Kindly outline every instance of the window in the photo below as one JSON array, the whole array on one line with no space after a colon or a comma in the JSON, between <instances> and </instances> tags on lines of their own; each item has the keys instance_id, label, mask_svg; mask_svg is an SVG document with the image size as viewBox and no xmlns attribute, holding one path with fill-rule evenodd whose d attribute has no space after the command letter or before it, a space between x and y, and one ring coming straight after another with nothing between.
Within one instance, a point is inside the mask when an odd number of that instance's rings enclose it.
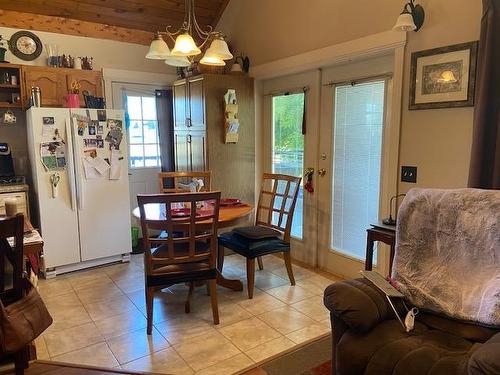
<instances>
[{"instance_id":1,"label":"window","mask_svg":"<svg viewBox=\"0 0 500 375\"><path fill-rule=\"evenodd\" d=\"M365 254L366 229L370 223L377 222L379 215L379 200L381 173L382 137L384 118L385 80L361 84L341 86L336 87L335 94L334 123L334 139L332 229L332 248L350 256L363 259Z\"/></svg>"},{"instance_id":2,"label":"window","mask_svg":"<svg viewBox=\"0 0 500 375\"><path fill-rule=\"evenodd\" d=\"M129 164L131 168L158 167L161 165L160 157L158 127L158 123L156 115L156 101L154 96L125 95L126 101L126 109L128 117L129 156Z\"/></svg>"},{"instance_id":3,"label":"window","mask_svg":"<svg viewBox=\"0 0 500 375\"><path fill-rule=\"evenodd\" d=\"M304 102L305 93L298 93L296 94L274 96L272 100L272 114L273 136L272 161L273 173L279 173L296 176L303 176L304 140L302 129ZM293 218L291 234L295 237L302 238L303 232L303 187L301 186L298 193L298 197Z\"/></svg>"}]
</instances>

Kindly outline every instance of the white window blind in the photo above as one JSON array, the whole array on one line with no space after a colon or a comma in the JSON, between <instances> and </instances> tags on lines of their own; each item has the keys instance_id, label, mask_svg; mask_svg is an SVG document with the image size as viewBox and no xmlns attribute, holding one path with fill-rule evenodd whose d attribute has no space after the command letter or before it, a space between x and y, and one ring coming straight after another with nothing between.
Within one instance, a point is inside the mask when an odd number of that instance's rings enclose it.
<instances>
[{"instance_id":1,"label":"white window blind","mask_svg":"<svg viewBox=\"0 0 500 375\"><path fill-rule=\"evenodd\" d=\"M336 86L335 91L334 128L333 188L332 211L332 249L356 258L365 258L366 231L370 223L378 221L379 211L379 199L381 174L382 136L383 132L384 116L385 81L378 81L354 85Z\"/></svg>"}]
</instances>

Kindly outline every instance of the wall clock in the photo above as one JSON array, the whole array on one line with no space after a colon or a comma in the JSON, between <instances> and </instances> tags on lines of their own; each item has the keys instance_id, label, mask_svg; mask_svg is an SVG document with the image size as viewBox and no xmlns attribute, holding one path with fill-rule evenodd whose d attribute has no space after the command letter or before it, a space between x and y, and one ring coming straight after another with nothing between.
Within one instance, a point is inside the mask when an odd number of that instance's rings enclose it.
<instances>
[{"instance_id":1,"label":"wall clock","mask_svg":"<svg viewBox=\"0 0 500 375\"><path fill-rule=\"evenodd\" d=\"M9 48L14 55L19 58L26 61L30 61L35 59L40 56L43 48L42 44L40 40L34 33L25 30L14 33L10 38L9 43Z\"/></svg>"}]
</instances>

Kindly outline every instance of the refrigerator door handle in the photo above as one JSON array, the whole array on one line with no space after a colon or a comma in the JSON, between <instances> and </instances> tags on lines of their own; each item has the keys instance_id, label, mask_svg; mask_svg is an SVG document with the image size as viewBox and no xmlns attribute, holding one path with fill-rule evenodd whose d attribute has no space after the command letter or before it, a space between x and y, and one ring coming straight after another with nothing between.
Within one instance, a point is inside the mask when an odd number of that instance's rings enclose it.
<instances>
[{"instance_id":1,"label":"refrigerator door handle","mask_svg":"<svg viewBox=\"0 0 500 375\"><path fill-rule=\"evenodd\" d=\"M75 177L76 184L78 208L80 210L84 210L84 199L82 178L83 178L82 162L79 151L80 151L78 142L77 142L75 134L75 130L78 125L76 121L76 117L72 117L72 121L71 132L74 155L75 169L76 179Z\"/></svg>"},{"instance_id":2,"label":"refrigerator door handle","mask_svg":"<svg viewBox=\"0 0 500 375\"><path fill-rule=\"evenodd\" d=\"M71 125L71 119L66 119L65 123L66 127L66 133L67 149L68 155L67 162L68 176L70 191L71 207L74 212L76 209L76 201L77 197L75 183L75 171L73 151L73 145Z\"/></svg>"}]
</instances>

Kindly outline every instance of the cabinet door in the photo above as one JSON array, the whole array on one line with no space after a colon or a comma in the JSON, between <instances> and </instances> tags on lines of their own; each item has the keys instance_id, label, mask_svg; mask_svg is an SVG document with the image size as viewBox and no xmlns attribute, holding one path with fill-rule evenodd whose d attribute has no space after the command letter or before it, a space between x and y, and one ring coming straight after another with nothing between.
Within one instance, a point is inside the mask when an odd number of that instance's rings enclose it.
<instances>
[{"instance_id":1,"label":"cabinet door","mask_svg":"<svg viewBox=\"0 0 500 375\"><path fill-rule=\"evenodd\" d=\"M206 153L206 133L202 131L192 131L188 136L189 149L191 169L193 171L203 171L207 170Z\"/></svg>"},{"instance_id":2,"label":"cabinet door","mask_svg":"<svg viewBox=\"0 0 500 375\"><path fill-rule=\"evenodd\" d=\"M185 82L174 84L173 88L174 112L174 129L183 130L187 130L187 114L186 110L187 102L187 91Z\"/></svg>"},{"instance_id":3,"label":"cabinet door","mask_svg":"<svg viewBox=\"0 0 500 375\"><path fill-rule=\"evenodd\" d=\"M188 121L190 129L195 130L205 130L205 102L203 86L203 77L196 77L188 81L189 89L189 96L188 107L189 105Z\"/></svg>"},{"instance_id":4,"label":"cabinet door","mask_svg":"<svg viewBox=\"0 0 500 375\"><path fill-rule=\"evenodd\" d=\"M26 92L27 98L31 93L31 87L39 87L41 91L41 105L49 107L62 107L64 104L64 96L66 93L64 78L64 73L62 73L53 68L34 67L26 67L24 72Z\"/></svg>"},{"instance_id":5,"label":"cabinet door","mask_svg":"<svg viewBox=\"0 0 500 375\"><path fill-rule=\"evenodd\" d=\"M76 71L67 74L66 79L67 90L70 91L74 82L78 83L80 87L80 106L85 108L85 103L83 95L82 95L85 90L89 95L99 97L103 97L102 80L102 76L101 72L96 71L92 71L74 70Z\"/></svg>"},{"instance_id":6,"label":"cabinet door","mask_svg":"<svg viewBox=\"0 0 500 375\"><path fill-rule=\"evenodd\" d=\"M188 132L183 131L179 131L174 133L174 146L175 168L176 171L190 171L190 163L189 146L188 142L189 136Z\"/></svg>"}]
</instances>

